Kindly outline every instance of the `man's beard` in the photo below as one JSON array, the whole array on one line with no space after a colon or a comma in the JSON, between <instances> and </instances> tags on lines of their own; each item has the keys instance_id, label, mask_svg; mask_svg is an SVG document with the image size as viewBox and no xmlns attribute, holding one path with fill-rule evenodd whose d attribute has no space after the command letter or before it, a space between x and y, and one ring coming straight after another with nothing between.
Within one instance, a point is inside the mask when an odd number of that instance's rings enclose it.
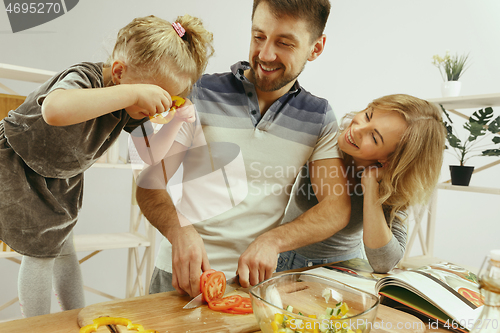
<instances>
[{"instance_id":1,"label":"man's beard","mask_svg":"<svg viewBox=\"0 0 500 333\"><path fill-rule=\"evenodd\" d=\"M266 77L264 78L257 77L254 68L255 67L259 66L259 63L253 59L253 64L250 69L250 75L252 76L255 86L260 90L264 92L268 92L277 91L296 79L300 74L303 70L305 66L305 62L300 71L293 73L285 74L275 79L270 79Z\"/></svg>"}]
</instances>

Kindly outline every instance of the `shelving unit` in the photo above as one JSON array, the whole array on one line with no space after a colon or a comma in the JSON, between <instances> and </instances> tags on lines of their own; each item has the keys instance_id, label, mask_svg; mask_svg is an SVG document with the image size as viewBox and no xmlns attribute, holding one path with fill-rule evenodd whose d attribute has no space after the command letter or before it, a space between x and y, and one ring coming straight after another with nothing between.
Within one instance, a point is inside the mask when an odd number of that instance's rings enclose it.
<instances>
[{"instance_id":1,"label":"shelving unit","mask_svg":"<svg viewBox=\"0 0 500 333\"><path fill-rule=\"evenodd\" d=\"M418 267L427 264L442 261L441 259L434 257L434 247L437 206L438 190L449 190L496 195L500 195L500 188L469 186L460 186L450 185L450 179L437 185L430 202L428 206L412 208L415 221L415 226L409 238L404 258L401 262L400 266L409 268ZM442 106L448 111L453 114L468 120L469 116L455 109L479 109L479 108L500 106L500 93L495 94L491 94L463 96L449 98L429 99L427 100ZM418 235L423 255L413 257L409 257L410 252L415 242ZM480 168L475 168L474 174L490 168L496 165L500 164L500 158ZM425 235L422 229L424 225L425 216L427 219Z\"/></svg>"},{"instance_id":2,"label":"shelving unit","mask_svg":"<svg viewBox=\"0 0 500 333\"><path fill-rule=\"evenodd\" d=\"M120 163L116 164L104 163L95 163L91 168L112 169L128 169L132 178L132 186L130 224L128 232L106 234L78 234L74 235L75 248L77 252L91 252L80 260L80 265L104 250L117 249L128 249L126 287L126 298L148 294L150 279L154 266L154 255L156 231L145 218L139 208L135 198L135 178L133 173L138 172L133 169L131 164ZM18 66L0 64L0 78L42 83L52 77L55 73L53 72ZM13 108L10 103L14 100L19 99L18 106L25 99L0 82L0 87L10 95L0 94L0 109ZM4 243L0 242L0 257L20 264L20 254L11 250ZM90 287L84 286L85 290L110 299L118 299L116 297ZM17 297L0 305L0 311L17 302ZM4 106L1 102L2 96L6 102ZM7 114L0 112L0 119ZM143 224L143 232L139 230Z\"/></svg>"}]
</instances>

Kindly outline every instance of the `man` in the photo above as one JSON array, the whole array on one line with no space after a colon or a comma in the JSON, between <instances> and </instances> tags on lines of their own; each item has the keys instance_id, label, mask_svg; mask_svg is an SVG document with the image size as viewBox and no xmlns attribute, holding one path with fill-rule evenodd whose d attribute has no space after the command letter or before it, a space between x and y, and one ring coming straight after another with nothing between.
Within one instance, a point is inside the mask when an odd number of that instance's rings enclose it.
<instances>
[{"instance_id":1,"label":"man","mask_svg":"<svg viewBox=\"0 0 500 333\"><path fill-rule=\"evenodd\" d=\"M314 96L299 86L297 79L307 61L313 61L323 52L326 37L323 32L329 13L330 5L328 0L254 0L249 62L240 62L232 66L230 73L203 76L195 85L191 98L197 108L202 135L192 125L185 128L184 136L180 135L160 167L145 169L138 181L137 200L145 216L166 238L162 242L150 288L151 293L172 290L171 284L178 292L196 296L199 292L200 273L211 268L222 271L231 276L237 273L242 286L254 285L270 277L275 269L279 253L323 240L346 226L350 215L350 200L347 193L343 167L334 139L337 128L335 117L327 101ZM183 194L184 203L177 210L165 189L164 177L170 179L182 159L184 168L183 185L207 174L200 171L200 156L205 156L213 172L224 169L214 160L221 152L214 152L217 143L232 142L237 148L228 163L240 152L243 161L248 192L240 201L233 202L240 192L231 193L233 204L230 209L204 215L210 205L215 208L220 201L209 203L211 196L205 196L207 202L193 199L200 193ZM310 165L312 185L320 203L290 223L279 227L294 181L305 163ZM210 191L212 186L200 181L201 186ZM200 214L209 218L194 221ZM229 190L231 181L226 178ZM200 147L206 147L202 154ZM240 179L233 182L241 184Z\"/></svg>"}]
</instances>

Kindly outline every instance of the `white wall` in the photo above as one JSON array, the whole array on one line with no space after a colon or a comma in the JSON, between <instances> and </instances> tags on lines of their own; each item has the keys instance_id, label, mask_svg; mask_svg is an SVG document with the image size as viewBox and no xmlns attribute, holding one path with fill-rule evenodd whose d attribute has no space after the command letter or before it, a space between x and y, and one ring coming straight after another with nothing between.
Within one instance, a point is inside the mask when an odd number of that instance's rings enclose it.
<instances>
[{"instance_id":1,"label":"white wall","mask_svg":"<svg viewBox=\"0 0 500 333\"><path fill-rule=\"evenodd\" d=\"M471 66L462 79L462 95L469 95L499 92L500 56L500 2L493 0L422 0L418 1L398 0L360 0L342 1L332 0L332 11L326 31L327 43L325 53L307 66L299 81L308 90L329 100L337 115L362 108L373 99L386 94L407 93L423 98L440 98L441 77L437 69L430 63L434 54L444 54L446 50L459 53L470 52ZM5 11L0 10L0 63L4 63L57 71L79 61L104 61L111 47L117 31L134 17L152 14L171 20L186 13L203 18L207 28L214 33L216 54L206 71L210 73L226 71L233 62L247 59L250 31L251 0L187 0L183 1L159 0L140 1L124 0L84 0L64 16L30 30L12 34ZM435 255L457 263L478 266L489 249L500 248L499 240L500 230L498 212L499 196L471 194L440 190L438 202L439 206ZM130 204L130 179L127 172L93 169L87 173L86 192L82 214L75 231L82 233L124 231L128 230L128 215ZM94 287L103 286L106 291L120 297L124 296L126 250L116 250L102 253L82 266L86 283ZM18 265L0 259L0 302L14 294ZM474 176L471 185L500 187L497 168ZM22 94L27 94L36 86L7 80L0 81ZM17 305L0 313L0 320L18 316ZM448 178L447 166L456 161L448 154L443 167L443 180ZM495 159L494 158L477 158L470 161L478 167ZM87 294L87 304L100 302L106 299Z\"/></svg>"}]
</instances>

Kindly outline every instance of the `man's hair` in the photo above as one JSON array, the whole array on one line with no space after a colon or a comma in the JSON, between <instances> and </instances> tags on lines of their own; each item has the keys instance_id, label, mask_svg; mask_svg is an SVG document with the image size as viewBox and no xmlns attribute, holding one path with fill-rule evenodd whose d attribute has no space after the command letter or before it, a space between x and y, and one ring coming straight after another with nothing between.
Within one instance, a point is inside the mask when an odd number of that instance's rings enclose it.
<instances>
[{"instance_id":1,"label":"man's hair","mask_svg":"<svg viewBox=\"0 0 500 333\"><path fill-rule=\"evenodd\" d=\"M315 40L323 34L330 11L331 6L329 0L254 0L252 15L252 21L257 7L261 3L266 2L275 16L279 17L288 16L305 20L311 28L310 31L311 35L311 39Z\"/></svg>"}]
</instances>

